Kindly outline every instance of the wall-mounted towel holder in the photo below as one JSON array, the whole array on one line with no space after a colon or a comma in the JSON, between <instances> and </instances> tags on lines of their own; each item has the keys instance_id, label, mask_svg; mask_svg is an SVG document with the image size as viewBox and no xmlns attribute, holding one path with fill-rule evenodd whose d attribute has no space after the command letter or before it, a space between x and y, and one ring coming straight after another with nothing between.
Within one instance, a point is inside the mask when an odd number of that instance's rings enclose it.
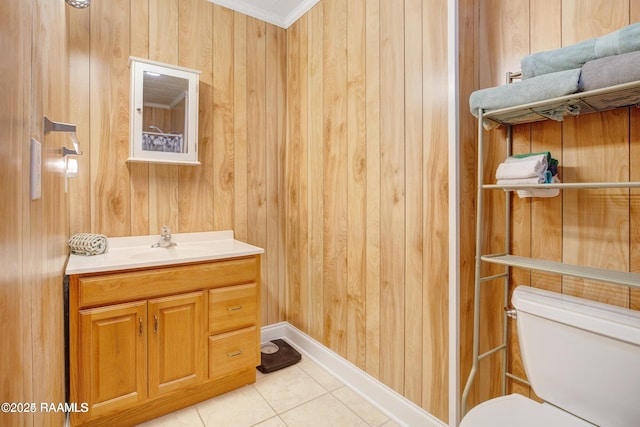
<instances>
[{"instance_id":1,"label":"wall-mounted towel holder","mask_svg":"<svg viewBox=\"0 0 640 427\"><path fill-rule=\"evenodd\" d=\"M64 147L62 147L62 153L63 157L70 155L83 155L79 148L79 143L76 134L76 125L52 121L45 116L44 119L44 134L46 135L52 132L67 132L71 133L71 139L74 146L74 150Z\"/></svg>"}]
</instances>

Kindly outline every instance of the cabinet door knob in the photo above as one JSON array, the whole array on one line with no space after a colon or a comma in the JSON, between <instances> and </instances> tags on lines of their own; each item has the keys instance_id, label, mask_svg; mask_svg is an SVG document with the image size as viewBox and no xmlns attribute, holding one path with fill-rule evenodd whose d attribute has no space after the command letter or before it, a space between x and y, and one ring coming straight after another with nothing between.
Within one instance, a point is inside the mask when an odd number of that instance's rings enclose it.
<instances>
[{"instance_id":1,"label":"cabinet door knob","mask_svg":"<svg viewBox=\"0 0 640 427\"><path fill-rule=\"evenodd\" d=\"M158 329L159 325L158 317L157 313L155 314L154 315L154 334L156 334L158 333Z\"/></svg>"}]
</instances>

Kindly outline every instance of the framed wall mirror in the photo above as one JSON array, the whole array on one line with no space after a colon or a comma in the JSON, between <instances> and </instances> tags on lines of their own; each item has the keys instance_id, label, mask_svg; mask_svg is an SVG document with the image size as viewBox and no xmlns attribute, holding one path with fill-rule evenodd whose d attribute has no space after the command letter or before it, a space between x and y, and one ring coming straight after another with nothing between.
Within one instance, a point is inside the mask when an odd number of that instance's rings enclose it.
<instances>
[{"instance_id":1,"label":"framed wall mirror","mask_svg":"<svg viewBox=\"0 0 640 427\"><path fill-rule=\"evenodd\" d=\"M198 109L199 71L140 58L130 57L131 76L130 103L130 156L127 161L195 165L200 164L198 160Z\"/></svg>"}]
</instances>

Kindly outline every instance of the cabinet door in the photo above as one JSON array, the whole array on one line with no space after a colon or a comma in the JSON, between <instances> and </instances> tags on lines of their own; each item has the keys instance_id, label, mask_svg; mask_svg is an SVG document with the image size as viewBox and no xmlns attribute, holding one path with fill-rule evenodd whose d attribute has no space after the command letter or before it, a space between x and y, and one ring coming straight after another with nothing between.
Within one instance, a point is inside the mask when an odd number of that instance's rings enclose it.
<instances>
[{"instance_id":1,"label":"cabinet door","mask_svg":"<svg viewBox=\"0 0 640 427\"><path fill-rule=\"evenodd\" d=\"M207 363L204 311L204 291L149 300L149 336L148 340L149 396L152 397L192 385L205 379L207 370Z\"/></svg>"},{"instance_id":2,"label":"cabinet door","mask_svg":"<svg viewBox=\"0 0 640 427\"><path fill-rule=\"evenodd\" d=\"M79 311L79 371L79 401L88 403L90 410L87 416L91 418L130 406L146 399L147 391L146 335L146 301L141 301Z\"/></svg>"}]
</instances>

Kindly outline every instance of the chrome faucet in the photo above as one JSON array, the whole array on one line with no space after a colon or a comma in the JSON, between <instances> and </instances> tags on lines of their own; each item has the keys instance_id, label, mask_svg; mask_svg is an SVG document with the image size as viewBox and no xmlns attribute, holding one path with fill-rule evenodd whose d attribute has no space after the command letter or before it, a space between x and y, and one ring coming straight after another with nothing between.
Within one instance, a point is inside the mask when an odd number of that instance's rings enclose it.
<instances>
[{"instance_id":1,"label":"chrome faucet","mask_svg":"<svg viewBox=\"0 0 640 427\"><path fill-rule=\"evenodd\" d=\"M162 226L164 227L161 227L161 235L159 241L151 246L153 248L161 247L162 248L166 248L170 247L175 246L178 244L176 243L171 241L172 237L170 233L170 228L166 226Z\"/></svg>"}]
</instances>

